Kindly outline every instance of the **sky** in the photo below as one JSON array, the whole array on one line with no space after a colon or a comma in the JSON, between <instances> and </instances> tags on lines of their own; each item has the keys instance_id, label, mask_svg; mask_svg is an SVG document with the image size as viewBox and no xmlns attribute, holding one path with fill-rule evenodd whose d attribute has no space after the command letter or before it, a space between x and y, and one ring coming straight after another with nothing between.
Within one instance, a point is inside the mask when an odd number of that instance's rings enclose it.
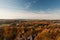
<instances>
[{"instance_id":1,"label":"sky","mask_svg":"<svg viewBox=\"0 0 60 40\"><path fill-rule=\"evenodd\" d=\"M60 0L0 0L0 19L60 19Z\"/></svg>"}]
</instances>

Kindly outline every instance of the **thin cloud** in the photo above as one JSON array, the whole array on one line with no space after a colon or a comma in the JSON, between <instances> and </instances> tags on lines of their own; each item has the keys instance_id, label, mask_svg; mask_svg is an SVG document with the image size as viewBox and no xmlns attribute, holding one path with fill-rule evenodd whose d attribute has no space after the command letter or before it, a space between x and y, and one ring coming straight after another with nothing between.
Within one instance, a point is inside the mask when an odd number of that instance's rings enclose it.
<instances>
[{"instance_id":1,"label":"thin cloud","mask_svg":"<svg viewBox=\"0 0 60 40\"><path fill-rule=\"evenodd\" d=\"M37 0L33 0L33 3L37 3L39 1Z\"/></svg>"},{"instance_id":2,"label":"thin cloud","mask_svg":"<svg viewBox=\"0 0 60 40\"><path fill-rule=\"evenodd\" d=\"M12 10L8 10L8 9L0 9L0 19L60 19L60 16L59 13L60 13L60 10L53 10L53 11L49 11L49 13L48 13L48 11L40 11L39 13L37 12L35 13L34 12L23 11L23 10L14 10L13 12ZM50 14L49 14L50 13Z\"/></svg>"},{"instance_id":3,"label":"thin cloud","mask_svg":"<svg viewBox=\"0 0 60 40\"><path fill-rule=\"evenodd\" d=\"M25 9L27 9L31 7L31 3L30 2L26 2L28 3L25 3Z\"/></svg>"}]
</instances>

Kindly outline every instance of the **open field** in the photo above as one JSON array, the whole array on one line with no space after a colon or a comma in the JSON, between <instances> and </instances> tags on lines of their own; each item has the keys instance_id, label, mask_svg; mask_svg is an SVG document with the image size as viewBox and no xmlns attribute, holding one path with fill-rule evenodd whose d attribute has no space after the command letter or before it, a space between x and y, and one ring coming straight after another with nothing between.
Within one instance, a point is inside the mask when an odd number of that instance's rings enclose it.
<instances>
[{"instance_id":1,"label":"open field","mask_svg":"<svg viewBox=\"0 0 60 40\"><path fill-rule=\"evenodd\" d=\"M60 20L24 20L26 19L22 20L23 19L15 20L5 20L1 19L0 22L0 40L60 40Z\"/></svg>"}]
</instances>

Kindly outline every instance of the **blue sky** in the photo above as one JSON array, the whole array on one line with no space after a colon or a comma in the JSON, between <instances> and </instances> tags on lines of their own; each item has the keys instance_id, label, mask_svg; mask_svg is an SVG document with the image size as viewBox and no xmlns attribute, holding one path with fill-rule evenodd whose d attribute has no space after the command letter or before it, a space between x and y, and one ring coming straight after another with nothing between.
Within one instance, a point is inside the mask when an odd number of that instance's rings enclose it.
<instances>
[{"instance_id":1,"label":"blue sky","mask_svg":"<svg viewBox=\"0 0 60 40\"><path fill-rule=\"evenodd\" d=\"M55 9L59 9L60 7L60 0L0 0L0 4L2 7L9 8L19 9L23 10L27 10L32 11L30 10L35 11L44 10L53 9L51 10Z\"/></svg>"},{"instance_id":2,"label":"blue sky","mask_svg":"<svg viewBox=\"0 0 60 40\"><path fill-rule=\"evenodd\" d=\"M30 18L33 19L33 18L38 19L41 18L41 19L45 19L46 18L46 19L59 19L60 16L59 15L60 14L60 0L0 0L0 15L1 17L0 18L6 18L6 19L12 18L13 20L14 18L22 18L22 19L28 19ZM29 14L30 16L28 16ZM37 16L38 14L39 16ZM6 16L9 15L9 16ZM1 13L3 13L1 14ZM25 15L23 16L23 15ZM41 15L43 15L41 16ZM22 15L22 16L21 16ZM54 16L54 17L53 16ZM13 17L13 18L12 17ZM53 18L52 18L53 17Z\"/></svg>"}]
</instances>

